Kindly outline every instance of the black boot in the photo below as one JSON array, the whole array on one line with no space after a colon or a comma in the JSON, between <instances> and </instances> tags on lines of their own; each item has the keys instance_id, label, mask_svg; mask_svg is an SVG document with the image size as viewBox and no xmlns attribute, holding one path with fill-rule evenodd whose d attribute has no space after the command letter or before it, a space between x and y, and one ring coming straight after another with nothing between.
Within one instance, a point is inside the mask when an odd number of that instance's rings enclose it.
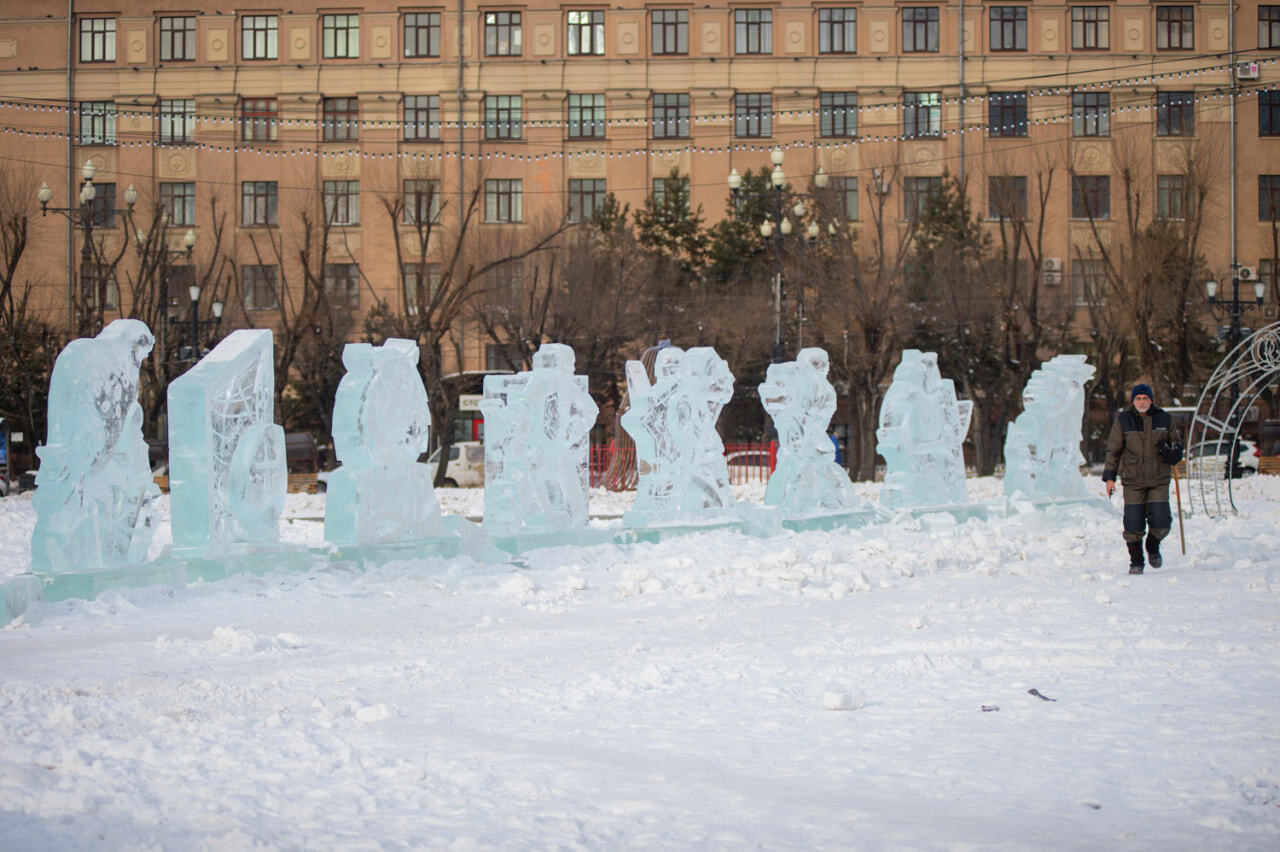
<instances>
[{"instance_id":1,"label":"black boot","mask_svg":"<svg viewBox=\"0 0 1280 852\"><path fill-rule=\"evenodd\" d=\"M1148 561L1152 568L1160 568L1162 564L1162 557L1159 550L1160 544L1159 540L1149 535L1148 536L1145 544Z\"/></svg>"},{"instance_id":2,"label":"black boot","mask_svg":"<svg viewBox=\"0 0 1280 852\"><path fill-rule=\"evenodd\" d=\"M1135 542L1127 542L1130 558L1129 574L1142 574L1144 570L1143 546L1141 541Z\"/></svg>"}]
</instances>

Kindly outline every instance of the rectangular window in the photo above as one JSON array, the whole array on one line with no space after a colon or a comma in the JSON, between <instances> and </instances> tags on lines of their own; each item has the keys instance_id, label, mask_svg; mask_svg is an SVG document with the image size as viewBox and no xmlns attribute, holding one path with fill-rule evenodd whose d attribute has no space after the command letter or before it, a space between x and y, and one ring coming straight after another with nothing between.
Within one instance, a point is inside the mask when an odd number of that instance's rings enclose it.
<instances>
[{"instance_id":1,"label":"rectangular window","mask_svg":"<svg viewBox=\"0 0 1280 852\"><path fill-rule=\"evenodd\" d=\"M80 52L80 62L114 62L116 58L116 21L112 18L81 18L79 22Z\"/></svg>"},{"instance_id":2,"label":"rectangular window","mask_svg":"<svg viewBox=\"0 0 1280 852\"><path fill-rule=\"evenodd\" d=\"M1076 303L1082 305L1092 304L1101 305L1106 302L1107 269L1105 260L1090 258L1076 258L1071 261L1071 284Z\"/></svg>"},{"instance_id":3,"label":"rectangular window","mask_svg":"<svg viewBox=\"0 0 1280 852\"><path fill-rule=\"evenodd\" d=\"M683 209L686 215L689 211L689 177L680 177L669 187L671 181L667 178L653 178L652 183L652 194L655 205L660 207L666 204L666 194L669 188L673 195L683 199Z\"/></svg>"},{"instance_id":4,"label":"rectangular window","mask_svg":"<svg viewBox=\"0 0 1280 852\"><path fill-rule=\"evenodd\" d=\"M489 308L504 311L517 307L521 301L523 286L523 265L517 261L510 261L491 269L485 276L485 300ZM511 351L519 351L513 345ZM515 364L520 360L517 355Z\"/></svg>"},{"instance_id":5,"label":"rectangular window","mask_svg":"<svg viewBox=\"0 0 1280 852\"><path fill-rule=\"evenodd\" d=\"M1027 6L991 6L989 10L989 33L990 51L1025 51L1027 47Z\"/></svg>"},{"instance_id":6,"label":"rectangular window","mask_svg":"<svg viewBox=\"0 0 1280 852\"><path fill-rule=\"evenodd\" d=\"M195 101L191 99L178 99L174 100L159 100L159 142L163 144L190 143L193 139L195 119Z\"/></svg>"},{"instance_id":7,"label":"rectangular window","mask_svg":"<svg viewBox=\"0 0 1280 852\"><path fill-rule=\"evenodd\" d=\"M1109 16L1110 9L1106 6L1072 6L1071 11L1071 37L1073 50L1108 50L1110 25Z\"/></svg>"},{"instance_id":8,"label":"rectangular window","mask_svg":"<svg viewBox=\"0 0 1280 852\"><path fill-rule=\"evenodd\" d=\"M322 140L327 141L339 141L354 140L358 138L359 124L359 111L358 98L352 97L322 98Z\"/></svg>"},{"instance_id":9,"label":"rectangular window","mask_svg":"<svg viewBox=\"0 0 1280 852\"><path fill-rule=\"evenodd\" d=\"M908 138L940 136L941 132L941 97L939 92L908 92L903 94L904 102L904 133Z\"/></svg>"},{"instance_id":10,"label":"rectangular window","mask_svg":"<svg viewBox=\"0 0 1280 852\"><path fill-rule=\"evenodd\" d=\"M484 51L486 56L521 56L521 13L513 11L484 12Z\"/></svg>"},{"instance_id":11,"label":"rectangular window","mask_svg":"<svg viewBox=\"0 0 1280 852\"><path fill-rule=\"evenodd\" d=\"M1089 92L1078 92L1072 94L1072 113L1073 135L1079 137L1109 136L1110 132L1110 106L1109 93Z\"/></svg>"},{"instance_id":12,"label":"rectangular window","mask_svg":"<svg viewBox=\"0 0 1280 852\"><path fill-rule=\"evenodd\" d=\"M191 61L195 59L195 24L196 20L194 16L164 16L159 19L159 58L161 62L176 61Z\"/></svg>"},{"instance_id":13,"label":"rectangular window","mask_svg":"<svg viewBox=\"0 0 1280 852\"><path fill-rule=\"evenodd\" d=\"M359 265L355 263L333 263L324 265L322 276L322 289L333 305L345 306L353 310L359 309L360 281Z\"/></svg>"},{"instance_id":14,"label":"rectangular window","mask_svg":"<svg viewBox=\"0 0 1280 852\"><path fill-rule=\"evenodd\" d=\"M736 54L772 54L772 11L768 9L739 9L734 11L734 49Z\"/></svg>"},{"instance_id":15,"label":"rectangular window","mask_svg":"<svg viewBox=\"0 0 1280 852\"><path fill-rule=\"evenodd\" d=\"M734 118L735 136L739 138L750 138L767 137L772 135L772 106L770 94L748 93L734 95Z\"/></svg>"},{"instance_id":16,"label":"rectangular window","mask_svg":"<svg viewBox=\"0 0 1280 852\"><path fill-rule=\"evenodd\" d=\"M819 105L820 135L824 137L852 138L857 136L858 120L858 100L856 92L824 92L819 94Z\"/></svg>"},{"instance_id":17,"label":"rectangular window","mask_svg":"<svg viewBox=\"0 0 1280 852\"><path fill-rule=\"evenodd\" d=\"M242 186L242 217L241 222L243 226L273 226L277 224L278 193L278 184L274 181L243 181Z\"/></svg>"},{"instance_id":18,"label":"rectangular window","mask_svg":"<svg viewBox=\"0 0 1280 852\"><path fill-rule=\"evenodd\" d=\"M84 101L79 103L79 145L116 145L116 123L117 113L114 101Z\"/></svg>"},{"instance_id":19,"label":"rectangular window","mask_svg":"<svg viewBox=\"0 0 1280 852\"><path fill-rule=\"evenodd\" d=\"M1258 221L1269 221L1280 220L1280 174L1260 174L1258 180Z\"/></svg>"},{"instance_id":20,"label":"rectangular window","mask_svg":"<svg viewBox=\"0 0 1280 852\"><path fill-rule=\"evenodd\" d=\"M930 199L937 193L941 191L942 185L942 177L930 176L932 177L908 177L903 179L904 211L907 220L915 220L925 209Z\"/></svg>"},{"instance_id":21,"label":"rectangular window","mask_svg":"<svg viewBox=\"0 0 1280 852\"><path fill-rule=\"evenodd\" d=\"M1156 13L1157 22L1156 33L1156 47L1161 50L1190 50L1194 48L1194 6L1157 6Z\"/></svg>"},{"instance_id":22,"label":"rectangular window","mask_svg":"<svg viewBox=\"0 0 1280 852\"><path fill-rule=\"evenodd\" d=\"M606 196L606 181L602 179L570 179L568 183L569 207L568 211L569 221L575 223L590 221L603 204Z\"/></svg>"},{"instance_id":23,"label":"rectangular window","mask_svg":"<svg viewBox=\"0 0 1280 852\"><path fill-rule=\"evenodd\" d=\"M441 281L441 269L439 263L415 263L403 263L402 275L407 315L413 316L418 314L424 305L429 309L438 292Z\"/></svg>"},{"instance_id":24,"label":"rectangular window","mask_svg":"<svg viewBox=\"0 0 1280 852\"><path fill-rule=\"evenodd\" d=\"M351 180L325 180L322 184L322 195L326 220L328 224L336 226L349 226L359 224L359 181Z\"/></svg>"},{"instance_id":25,"label":"rectangular window","mask_svg":"<svg viewBox=\"0 0 1280 852\"><path fill-rule=\"evenodd\" d=\"M245 310L259 310L276 309L278 305L277 287L278 269L276 265L247 265L242 267L242 293Z\"/></svg>"},{"instance_id":26,"label":"rectangular window","mask_svg":"<svg viewBox=\"0 0 1280 852\"><path fill-rule=\"evenodd\" d=\"M989 176L989 205L988 216L992 219L1009 219L1024 220L1027 215L1027 178L1023 176Z\"/></svg>"},{"instance_id":27,"label":"rectangular window","mask_svg":"<svg viewBox=\"0 0 1280 852\"><path fill-rule=\"evenodd\" d=\"M440 181L435 179L405 179L403 183L403 223L407 225L416 225L438 222L443 199L440 192Z\"/></svg>"},{"instance_id":28,"label":"rectangular window","mask_svg":"<svg viewBox=\"0 0 1280 852\"><path fill-rule=\"evenodd\" d=\"M569 55L603 55L605 51L604 46L604 12L600 10L572 11L567 11L567 50Z\"/></svg>"},{"instance_id":29,"label":"rectangular window","mask_svg":"<svg viewBox=\"0 0 1280 852\"><path fill-rule=\"evenodd\" d=\"M906 7L902 9L901 17L902 23L902 52L939 52L939 11L937 6L927 7Z\"/></svg>"},{"instance_id":30,"label":"rectangular window","mask_svg":"<svg viewBox=\"0 0 1280 852\"><path fill-rule=\"evenodd\" d=\"M820 8L818 14L819 35L818 33L819 54L849 54L856 53L856 23L857 17L855 8Z\"/></svg>"},{"instance_id":31,"label":"rectangular window","mask_svg":"<svg viewBox=\"0 0 1280 852\"><path fill-rule=\"evenodd\" d=\"M91 223L94 228L117 228L116 197L116 183L94 183L95 196L89 205Z\"/></svg>"},{"instance_id":32,"label":"rectangular window","mask_svg":"<svg viewBox=\"0 0 1280 852\"><path fill-rule=\"evenodd\" d=\"M438 95L406 95L404 99L404 137L406 141L436 140L440 138L441 130L440 100Z\"/></svg>"},{"instance_id":33,"label":"rectangular window","mask_svg":"<svg viewBox=\"0 0 1280 852\"><path fill-rule=\"evenodd\" d=\"M242 60L273 60L278 58L278 15L246 15L241 18L242 42Z\"/></svg>"},{"instance_id":34,"label":"rectangular window","mask_svg":"<svg viewBox=\"0 0 1280 852\"><path fill-rule=\"evenodd\" d=\"M278 139L279 107L277 98L244 98L241 103L242 141L274 141Z\"/></svg>"},{"instance_id":35,"label":"rectangular window","mask_svg":"<svg viewBox=\"0 0 1280 852\"><path fill-rule=\"evenodd\" d=\"M671 10L655 9L650 12L651 22L651 47L653 55L688 55L688 10Z\"/></svg>"},{"instance_id":36,"label":"rectangular window","mask_svg":"<svg viewBox=\"0 0 1280 852\"><path fill-rule=\"evenodd\" d=\"M1110 177L1106 175L1072 175L1072 218L1106 220L1110 218Z\"/></svg>"},{"instance_id":37,"label":"rectangular window","mask_svg":"<svg viewBox=\"0 0 1280 852\"><path fill-rule=\"evenodd\" d=\"M653 138L687 138L690 134L690 106L689 95L674 93L670 94L653 94Z\"/></svg>"},{"instance_id":38,"label":"rectangular window","mask_svg":"<svg viewBox=\"0 0 1280 852\"><path fill-rule=\"evenodd\" d=\"M857 221L859 217L859 182L857 177L833 177L830 182L836 198L836 207L843 219L850 222Z\"/></svg>"},{"instance_id":39,"label":"rectangular window","mask_svg":"<svg viewBox=\"0 0 1280 852\"><path fill-rule=\"evenodd\" d=\"M170 225L190 227L195 225L195 182L160 182L159 187L159 203Z\"/></svg>"},{"instance_id":40,"label":"rectangular window","mask_svg":"<svg viewBox=\"0 0 1280 852\"><path fill-rule=\"evenodd\" d=\"M1191 201L1188 190L1187 177L1183 175L1157 175L1157 217L1164 219L1186 219L1191 211Z\"/></svg>"},{"instance_id":41,"label":"rectangular window","mask_svg":"<svg viewBox=\"0 0 1280 852\"><path fill-rule=\"evenodd\" d=\"M988 97L989 109L989 135L993 137L1024 137L1028 135L1027 92L1003 92L1001 93L990 93Z\"/></svg>"},{"instance_id":42,"label":"rectangular window","mask_svg":"<svg viewBox=\"0 0 1280 852\"><path fill-rule=\"evenodd\" d=\"M405 58L428 58L440 56L441 16L440 12L415 12L404 14L403 25L404 54Z\"/></svg>"},{"instance_id":43,"label":"rectangular window","mask_svg":"<svg viewBox=\"0 0 1280 852\"><path fill-rule=\"evenodd\" d=\"M359 58L359 14L322 14L321 19L322 43L322 58L328 59L339 58Z\"/></svg>"},{"instance_id":44,"label":"rectangular window","mask_svg":"<svg viewBox=\"0 0 1280 852\"><path fill-rule=\"evenodd\" d=\"M486 139L519 139L522 135L522 96L492 95L484 97L484 131Z\"/></svg>"},{"instance_id":45,"label":"rectangular window","mask_svg":"<svg viewBox=\"0 0 1280 852\"><path fill-rule=\"evenodd\" d=\"M1181 91L1177 92L1156 92L1156 127L1158 136L1190 136L1194 134L1194 93L1190 91Z\"/></svg>"},{"instance_id":46,"label":"rectangular window","mask_svg":"<svg viewBox=\"0 0 1280 852\"><path fill-rule=\"evenodd\" d=\"M1280 48L1280 5L1258 5L1258 49L1275 49Z\"/></svg>"},{"instance_id":47,"label":"rectangular window","mask_svg":"<svg viewBox=\"0 0 1280 852\"><path fill-rule=\"evenodd\" d=\"M82 293L85 307L90 310L117 308L119 303L118 290L118 283L109 264L86 263L82 265L80 272Z\"/></svg>"},{"instance_id":48,"label":"rectangular window","mask_svg":"<svg viewBox=\"0 0 1280 852\"><path fill-rule=\"evenodd\" d=\"M586 138L603 138L605 134L605 96L601 94L570 94L567 99L568 115L568 136L573 139Z\"/></svg>"},{"instance_id":49,"label":"rectangular window","mask_svg":"<svg viewBox=\"0 0 1280 852\"><path fill-rule=\"evenodd\" d=\"M522 181L518 179L485 179L485 221L492 223L517 223L522 221Z\"/></svg>"},{"instance_id":50,"label":"rectangular window","mask_svg":"<svg viewBox=\"0 0 1280 852\"><path fill-rule=\"evenodd\" d=\"M1280 136L1280 91L1271 90L1258 92L1259 104L1259 136Z\"/></svg>"}]
</instances>

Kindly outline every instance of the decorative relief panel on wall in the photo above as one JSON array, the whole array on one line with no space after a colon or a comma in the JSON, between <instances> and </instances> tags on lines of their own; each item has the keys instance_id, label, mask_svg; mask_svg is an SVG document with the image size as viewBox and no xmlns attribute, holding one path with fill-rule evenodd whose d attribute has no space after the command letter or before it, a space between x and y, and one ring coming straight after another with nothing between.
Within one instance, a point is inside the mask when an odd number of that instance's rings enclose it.
<instances>
[{"instance_id":1,"label":"decorative relief panel on wall","mask_svg":"<svg viewBox=\"0 0 1280 852\"><path fill-rule=\"evenodd\" d=\"M311 32L308 26L291 26L289 30L289 58L293 60L305 60L310 58Z\"/></svg>"},{"instance_id":2,"label":"decorative relief panel on wall","mask_svg":"<svg viewBox=\"0 0 1280 852\"><path fill-rule=\"evenodd\" d=\"M392 26L378 25L371 28L370 53L373 59L386 59L392 57L393 35Z\"/></svg>"},{"instance_id":3,"label":"decorative relief panel on wall","mask_svg":"<svg viewBox=\"0 0 1280 852\"><path fill-rule=\"evenodd\" d=\"M126 33L126 62L137 64L146 64L148 55L148 32L144 29L129 29Z\"/></svg>"},{"instance_id":4,"label":"decorative relief panel on wall","mask_svg":"<svg viewBox=\"0 0 1280 852\"><path fill-rule=\"evenodd\" d=\"M191 149L165 151L158 159L158 177L162 180L173 180L191 178L195 177L195 160L194 153Z\"/></svg>"},{"instance_id":5,"label":"decorative relief panel on wall","mask_svg":"<svg viewBox=\"0 0 1280 852\"><path fill-rule=\"evenodd\" d=\"M229 61L230 33L228 27L218 26L209 28L206 32L206 42L205 57L208 62L220 63Z\"/></svg>"},{"instance_id":6,"label":"decorative relief panel on wall","mask_svg":"<svg viewBox=\"0 0 1280 852\"><path fill-rule=\"evenodd\" d=\"M888 20L871 18L868 25L870 50L873 53L885 53L890 51L890 41L891 25Z\"/></svg>"},{"instance_id":7,"label":"decorative relief panel on wall","mask_svg":"<svg viewBox=\"0 0 1280 852\"><path fill-rule=\"evenodd\" d=\"M571 153L566 159L569 177L576 178L602 178L606 176L606 161L598 152L585 152L581 154Z\"/></svg>"},{"instance_id":8,"label":"decorative relief panel on wall","mask_svg":"<svg viewBox=\"0 0 1280 852\"><path fill-rule=\"evenodd\" d=\"M639 53L641 41L640 36L640 26L639 22L632 20L618 23L616 30L616 52L621 55L635 55Z\"/></svg>"},{"instance_id":9,"label":"decorative relief panel on wall","mask_svg":"<svg viewBox=\"0 0 1280 852\"><path fill-rule=\"evenodd\" d=\"M360 175L360 158L357 154L333 157L320 157L322 178L349 180L358 179Z\"/></svg>"},{"instance_id":10,"label":"decorative relief panel on wall","mask_svg":"<svg viewBox=\"0 0 1280 852\"><path fill-rule=\"evenodd\" d=\"M1111 169L1111 150L1108 144L1101 142L1088 142L1073 144L1071 157L1073 170L1081 174L1108 174Z\"/></svg>"},{"instance_id":11,"label":"decorative relief panel on wall","mask_svg":"<svg viewBox=\"0 0 1280 852\"><path fill-rule=\"evenodd\" d=\"M535 56L547 56L554 55L556 51L556 33L557 25L549 23L545 24L535 24L533 28L533 51Z\"/></svg>"},{"instance_id":12,"label":"decorative relief panel on wall","mask_svg":"<svg viewBox=\"0 0 1280 852\"><path fill-rule=\"evenodd\" d=\"M718 54L722 52L721 24L718 22L707 21L702 23L701 30L701 49L703 53Z\"/></svg>"},{"instance_id":13,"label":"decorative relief panel on wall","mask_svg":"<svg viewBox=\"0 0 1280 852\"><path fill-rule=\"evenodd\" d=\"M945 146L941 140L930 140L926 141L904 141L904 174L911 176L926 176L941 174L944 163Z\"/></svg>"},{"instance_id":14,"label":"decorative relief panel on wall","mask_svg":"<svg viewBox=\"0 0 1280 852\"><path fill-rule=\"evenodd\" d=\"M806 32L806 22L801 20L789 20L784 23L784 49L787 54L803 54L806 50L805 36Z\"/></svg>"},{"instance_id":15,"label":"decorative relief panel on wall","mask_svg":"<svg viewBox=\"0 0 1280 852\"><path fill-rule=\"evenodd\" d=\"M1229 18L1225 16L1212 16L1207 18L1206 23L1207 38L1203 48L1212 51L1224 51L1228 49L1228 34Z\"/></svg>"},{"instance_id":16,"label":"decorative relief panel on wall","mask_svg":"<svg viewBox=\"0 0 1280 852\"><path fill-rule=\"evenodd\" d=\"M12 38L0 38L0 58L12 58L18 56L18 43L16 39Z\"/></svg>"},{"instance_id":17,"label":"decorative relief panel on wall","mask_svg":"<svg viewBox=\"0 0 1280 852\"><path fill-rule=\"evenodd\" d=\"M1041 21L1040 32L1041 49L1046 52L1053 52L1061 50L1059 38L1059 21L1052 19L1044 19Z\"/></svg>"},{"instance_id":18,"label":"decorative relief panel on wall","mask_svg":"<svg viewBox=\"0 0 1280 852\"><path fill-rule=\"evenodd\" d=\"M1124 17L1122 27L1124 50L1129 51L1144 51L1144 19L1139 17Z\"/></svg>"}]
</instances>

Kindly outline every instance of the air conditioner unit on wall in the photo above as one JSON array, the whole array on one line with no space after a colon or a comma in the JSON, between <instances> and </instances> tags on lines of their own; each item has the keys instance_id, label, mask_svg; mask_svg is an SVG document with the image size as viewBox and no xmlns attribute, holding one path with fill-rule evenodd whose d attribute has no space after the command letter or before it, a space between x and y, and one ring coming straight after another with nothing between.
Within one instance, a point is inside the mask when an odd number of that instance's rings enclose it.
<instances>
[{"instance_id":1,"label":"air conditioner unit on wall","mask_svg":"<svg viewBox=\"0 0 1280 852\"><path fill-rule=\"evenodd\" d=\"M1042 271L1049 272L1061 272L1063 268L1063 264L1061 258L1049 257L1044 257L1041 264Z\"/></svg>"},{"instance_id":2,"label":"air conditioner unit on wall","mask_svg":"<svg viewBox=\"0 0 1280 852\"><path fill-rule=\"evenodd\" d=\"M1251 282L1257 280L1257 273L1256 268L1248 266L1241 266L1238 270L1238 280L1242 282Z\"/></svg>"},{"instance_id":3,"label":"air conditioner unit on wall","mask_svg":"<svg viewBox=\"0 0 1280 852\"><path fill-rule=\"evenodd\" d=\"M1236 71L1235 75L1237 80L1258 80L1260 76L1260 66L1258 62L1241 62L1236 64Z\"/></svg>"}]
</instances>

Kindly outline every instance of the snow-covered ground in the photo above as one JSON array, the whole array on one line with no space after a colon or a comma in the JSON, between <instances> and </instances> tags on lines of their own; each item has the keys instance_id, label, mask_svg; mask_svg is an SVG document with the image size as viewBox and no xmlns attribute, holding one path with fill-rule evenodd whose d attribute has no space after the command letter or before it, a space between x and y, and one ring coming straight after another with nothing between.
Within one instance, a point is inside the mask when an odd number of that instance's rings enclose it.
<instances>
[{"instance_id":1,"label":"snow-covered ground","mask_svg":"<svg viewBox=\"0 0 1280 852\"><path fill-rule=\"evenodd\" d=\"M35 605L0 637L0 849L760 848L840 849L1277 849L1280 837L1280 477L1252 477L1237 487L1238 518L1188 521L1185 558L1173 533L1162 570L1130 578L1115 506L929 530L899 526L760 539L715 532L654 544L537 551L503 567L441 560L401 562L361 573L334 570L235 578L217 584L105 592L98 600ZM25 570L33 514L27 496L0 499L0 580ZM290 541L319 543L324 498L295 496L281 530ZM479 492L442 492L446 511L480 514ZM592 511L616 514L627 498L596 493ZM969 480L971 499L995 498L998 480Z\"/></svg>"}]
</instances>

